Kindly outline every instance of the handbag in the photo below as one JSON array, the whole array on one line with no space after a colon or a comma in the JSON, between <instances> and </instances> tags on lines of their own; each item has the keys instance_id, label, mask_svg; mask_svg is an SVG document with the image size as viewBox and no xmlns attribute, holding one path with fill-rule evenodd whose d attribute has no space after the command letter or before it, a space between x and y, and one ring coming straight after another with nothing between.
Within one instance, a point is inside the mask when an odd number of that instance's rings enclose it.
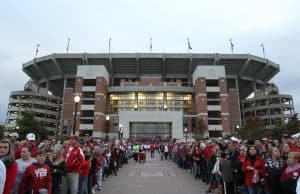
<instances>
[{"instance_id":1,"label":"handbag","mask_svg":"<svg viewBox=\"0 0 300 194\"><path fill-rule=\"evenodd\" d=\"M254 171L254 174L252 178L252 183L256 183L254 184L259 183L260 179L259 175L257 171Z\"/></svg>"}]
</instances>

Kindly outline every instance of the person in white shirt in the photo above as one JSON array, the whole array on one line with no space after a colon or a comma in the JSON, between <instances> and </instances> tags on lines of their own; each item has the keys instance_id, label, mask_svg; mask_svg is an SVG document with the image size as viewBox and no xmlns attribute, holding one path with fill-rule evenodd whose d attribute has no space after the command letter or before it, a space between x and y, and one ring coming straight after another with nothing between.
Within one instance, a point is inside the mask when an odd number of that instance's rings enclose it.
<instances>
[{"instance_id":1,"label":"person in white shirt","mask_svg":"<svg viewBox=\"0 0 300 194\"><path fill-rule=\"evenodd\" d=\"M3 162L2 161L1 159L0 162L0 193L2 194L3 192L6 179L6 168Z\"/></svg>"},{"instance_id":2,"label":"person in white shirt","mask_svg":"<svg viewBox=\"0 0 300 194\"><path fill-rule=\"evenodd\" d=\"M165 146L164 150L165 160L169 159L168 158L169 150L168 149L168 145L167 144L163 145Z\"/></svg>"},{"instance_id":3,"label":"person in white shirt","mask_svg":"<svg viewBox=\"0 0 300 194\"><path fill-rule=\"evenodd\" d=\"M18 173L16 178L15 181L12 192L14 194L18 194L19 192L19 186L24 173L27 167L33 163L34 162L36 162L36 159L31 157L31 154L32 150L30 146L26 147L26 146L21 149L21 158L20 158L17 160L16 161L18 168Z\"/></svg>"}]
</instances>

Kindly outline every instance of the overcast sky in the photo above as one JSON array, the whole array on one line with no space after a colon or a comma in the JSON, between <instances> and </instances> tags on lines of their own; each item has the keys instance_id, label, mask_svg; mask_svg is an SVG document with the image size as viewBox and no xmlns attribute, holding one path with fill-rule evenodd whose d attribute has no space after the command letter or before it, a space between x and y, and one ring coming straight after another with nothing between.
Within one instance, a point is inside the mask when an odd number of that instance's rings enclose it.
<instances>
[{"instance_id":1,"label":"overcast sky","mask_svg":"<svg viewBox=\"0 0 300 194\"><path fill-rule=\"evenodd\" d=\"M189 37L193 53L230 53L229 37L234 43L234 53L248 53L262 57L262 49L259 45L264 44L267 58L280 65L281 72L271 80L279 86L280 92L284 94L291 94L294 98L296 113L300 108L300 86L299 82L300 58L300 0L281 1L275 0L209 0L205 1L199 0L113 0L105 1L97 0L93 1L89 0L51 0L47 1L35 0L11 0L1 2L0 11L0 65L1 69L0 74L1 79L0 86L0 123L5 121L9 95L10 91L22 90L24 85L29 78L22 70L22 64L34 58L36 42L40 44L38 56L47 55L56 52L66 52L67 38L71 37L70 52L108 52L108 37L112 38L111 52L149 52L149 40L152 36L153 52L187 52L187 38Z\"/></svg>"}]
</instances>

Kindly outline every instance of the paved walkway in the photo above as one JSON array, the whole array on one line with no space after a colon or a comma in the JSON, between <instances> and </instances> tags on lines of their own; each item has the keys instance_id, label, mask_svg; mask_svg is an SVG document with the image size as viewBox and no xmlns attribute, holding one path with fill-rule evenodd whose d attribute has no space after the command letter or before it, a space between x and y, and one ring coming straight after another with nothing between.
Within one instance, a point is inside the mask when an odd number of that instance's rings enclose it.
<instances>
[{"instance_id":1,"label":"paved walkway","mask_svg":"<svg viewBox=\"0 0 300 194\"><path fill-rule=\"evenodd\" d=\"M207 186L199 180L195 180L193 175L189 174L184 170L177 167L174 162L170 161L160 161L157 151L155 154L155 158L150 158L150 154L147 152L147 158L145 163L137 163L131 159L128 165L126 165L118 171L118 176L110 176L104 183L104 187L103 191L99 192L105 194L196 194L205 193Z\"/></svg>"}]
</instances>

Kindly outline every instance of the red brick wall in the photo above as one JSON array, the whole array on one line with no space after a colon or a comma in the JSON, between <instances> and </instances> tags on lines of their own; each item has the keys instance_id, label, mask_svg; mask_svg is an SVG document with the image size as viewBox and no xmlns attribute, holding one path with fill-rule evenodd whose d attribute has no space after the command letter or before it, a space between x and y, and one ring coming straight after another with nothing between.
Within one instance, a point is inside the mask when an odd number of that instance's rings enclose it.
<instances>
[{"instance_id":1,"label":"red brick wall","mask_svg":"<svg viewBox=\"0 0 300 194\"><path fill-rule=\"evenodd\" d=\"M240 107L238 98L239 97L238 92L238 90L233 88L231 89L229 89L229 108L230 120L233 121L239 121L236 123L240 123L240 112L239 105ZM232 129L230 130L234 130L234 127L236 126L231 126Z\"/></svg>"},{"instance_id":2,"label":"red brick wall","mask_svg":"<svg viewBox=\"0 0 300 194\"><path fill-rule=\"evenodd\" d=\"M206 81L205 77L200 77L196 80L195 85L195 107L196 115L200 113L206 113L206 115L201 115L197 118L202 118L203 120L203 122L207 129L208 124L207 107L207 99L206 95L204 96L203 94L206 94ZM201 95L198 95L199 94Z\"/></svg>"},{"instance_id":3,"label":"red brick wall","mask_svg":"<svg viewBox=\"0 0 300 194\"><path fill-rule=\"evenodd\" d=\"M230 122L228 113L229 113L228 95L227 88L227 82L225 77L223 77L219 78L220 95L221 113L222 114L223 112L222 118L222 122L223 134L227 134L230 133Z\"/></svg>"},{"instance_id":4,"label":"red brick wall","mask_svg":"<svg viewBox=\"0 0 300 194\"><path fill-rule=\"evenodd\" d=\"M104 132L105 130L105 119L107 100L107 83L104 77L97 77L96 80L96 85L95 104L95 112L100 112L100 115L94 115L94 131L100 131Z\"/></svg>"}]
</instances>

